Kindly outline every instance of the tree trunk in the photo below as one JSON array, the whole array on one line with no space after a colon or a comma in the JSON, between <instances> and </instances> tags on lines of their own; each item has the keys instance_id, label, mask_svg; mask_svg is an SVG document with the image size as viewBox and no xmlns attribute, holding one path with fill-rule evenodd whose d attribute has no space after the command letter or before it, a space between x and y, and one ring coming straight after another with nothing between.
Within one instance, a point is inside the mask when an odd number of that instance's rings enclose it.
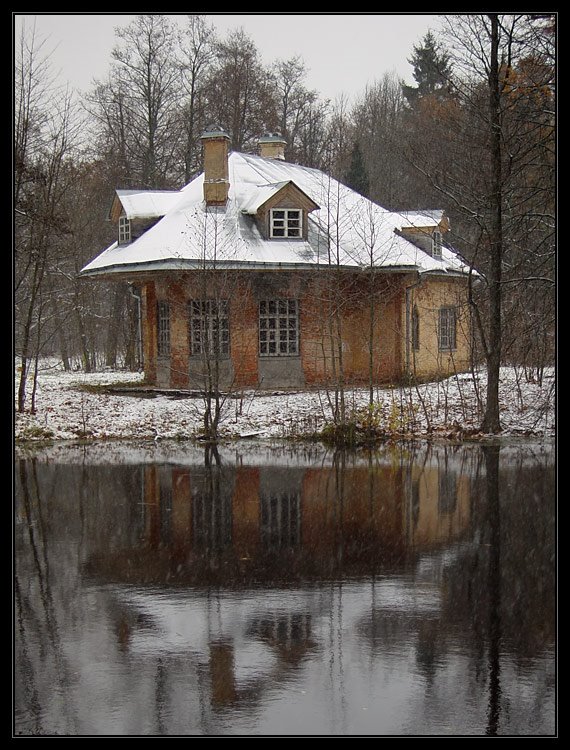
<instances>
[{"instance_id":1,"label":"tree trunk","mask_svg":"<svg viewBox=\"0 0 570 750\"><path fill-rule=\"evenodd\" d=\"M122 284L117 284L114 290L112 307L106 345L106 350L105 363L107 367L116 368L118 343L119 337L119 333L121 322L121 315L123 310L125 289Z\"/></svg>"},{"instance_id":2,"label":"tree trunk","mask_svg":"<svg viewBox=\"0 0 570 750\"><path fill-rule=\"evenodd\" d=\"M499 47L499 27L497 14L491 14L491 62L489 76L490 110L491 122L491 185L492 189L490 204L491 215L490 226L490 252L491 262L489 278L490 312L487 364L487 390L486 407L481 430L488 433L497 433L501 431L499 411L499 378L501 359L501 284L503 248L502 225L501 112L498 51Z\"/></svg>"},{"instance_id":3,"label":"tree trunk","mask_svg":"<svg viewBox=\"0 0 570 750\"><path fill-rule=\"evenodd\" d=\"M375 293L374 284L374 275L371 267L370 274L370 288L369 293L370 297L369 320L369 339L368 343L369 349L369 404L371 410L374 403L374 339L375 317L375 302L374 297Z\"/></svg>"},{"instance_id":4,"label":"tree trunk","mask_svg":"<svg viewBox=\"0 0 570 750\"><path fill-rule=\"evenodd\" d=\"M87 374L92 371L92 361L89 350L88 341L83 322L82 315L78 309L77 314L78 327L80 336L81 347L82 353L81 353L84 370Z\"/></svg>"},{"instance_id":5,"label":"tree trunk","mask_svg":"<svg viewBox=\"0 0 570 750\"><path fill-rule=\"evenodd\" d=\"M26 394L26 384L28 372L29 362L31 358L31 337L34 313L37 298L38 290L44 275L45 259L45 253L42 245L40 244L38 253L40 257L39 261L35 264L33 274L33 280L31 286L31 292L27 314L23 332L23 338L21 358L21 368L18 393L18 412L22 414L25 410Z\"/></svg>"},{"instance_id":6,"label":"tree trunk","mask_svg":"<svg viewBox=\"0 0 570 750\"><path fill-rule=\"evenodd\" d=\"M54 296L51 299L51 305L59 342L60 356L65 372L71 371L71 367L69 359L69 354L66 337L66 330L67 330L62 321L57 301Z\"/></svg>"}]
</instances>

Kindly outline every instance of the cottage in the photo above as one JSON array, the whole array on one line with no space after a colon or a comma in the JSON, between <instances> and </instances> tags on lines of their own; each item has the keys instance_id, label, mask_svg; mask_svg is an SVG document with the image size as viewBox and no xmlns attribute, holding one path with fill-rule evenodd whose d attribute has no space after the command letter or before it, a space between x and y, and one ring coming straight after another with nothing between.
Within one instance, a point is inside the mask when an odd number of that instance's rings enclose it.
<instances>
[{"instance_id":1,"label":"cottage","mask_svg":"<svg viewBox=\"0 0 570 750\"><path fill-rule=\"evenodd\" d=\"M220 128L212 128L202 134L204 172L179 191L117 191L109 217L118 225L118 240L82 269L81 277L126 280L135 285L140 295L146 383L168 388L231 387L294 388L324 385L341 377L345 384L396 382L410 375L423 379L468 369L470 352L470 324L467 300L468 267L443 240L450 225L443 211L391 212L378 206L321 171L284 161L284 140L276 133L259 138L259 155L229 152L229 136Z\"/></svg>"}]
</instances>

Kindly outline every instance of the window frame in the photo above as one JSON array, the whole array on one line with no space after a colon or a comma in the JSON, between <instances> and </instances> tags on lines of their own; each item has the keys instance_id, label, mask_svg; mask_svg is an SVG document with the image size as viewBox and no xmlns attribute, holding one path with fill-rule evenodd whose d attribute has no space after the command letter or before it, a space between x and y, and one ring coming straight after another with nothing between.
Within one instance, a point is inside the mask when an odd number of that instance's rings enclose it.
<instances>
[{"instance_id":1,"label":"window frame","mask_svg":"<svg viewBox=\"0 0 570 750\"><path fill-rule=\"evenodd\" d=\"M300 357L299 308L298 300L286 298L260 300L258 310L258 352L260 357L270 359L278 357ZM270 351L273 345L274 351Z\"/></svg>"},{"instance_id":2,"label":"window frame","mask_svg":"<svg viewBox=\"0 0 570 750\"><path fill-rule=\"evenodd\" d=\"M265 549L273 551L298 548L301 543L301 526L302 522L301 507L301 497L298 489L289 491L261 493L259 498L260 508L260 522L259 527L261 543Z\"/></svg>"},{"instance_id":3,"label":"window frame","mask_svg":"<svg viewBox=\"0 0 570 750\"><path fill-rule=\"evenodd\" d=\"M442 259L442 234L440 230L436 228L432 233L432 257L438 259Z\"/></svg>"},{"instance_id":4,"label":"window frame","mask_svg":"<svg viewBox=\"0 0 570 750\"><path fill-rule=\"evenodd\" d=\"M439 309L438 324L438 347L440 351L454 351L457 347L457 308L454 306L444 306Z\"/></svg>"},{"instance_id":5,"label":"window frame","mask_svg":"<svg viewBox=\"0 0 570 750\"><path fill-rule=\"evenodd\" d=\"M411 346L413 351L419 351L420 347L420 323L419 312L417 307L414 303L412 310L411 323Z\"/></svg>"},{"instance_id":6,"label":"window frame","mask_svg":"<svg viewBox=\"0 0 570 750\"><path fill-rule=\"evenodd\" d=\"M303 223L304 221L303 210L299 208L293 208L275 207L270 209L269 214L269 239L303 239ZM289 226L289 222L297 222L297 226ZM276 230L282 230L284 234L275 234ZM282 222L283 226L276 226L276 222ZM274 216L278 213L282 213L284 216ZM298 234L289 234L294 230ZM296 214L296 216L288 216L291 214Z\"/></svg>"},{"instance_id":7,"label":"window frame","mask_svg":"<svg viewBox=\"0 0 570 750\"><path fill-rule=\"evenodd\" d=\"M171 350L170 331L170 303L162 300L157 302L157 358L162 359L170 357Z\"/></svg>"},{"instance_id":8,"label":"window frame","mask_svg":"<svg viewBox=\"0 0 570 750\"><path fill-rule=\"evenodd\" d=\"M450 471L447 467L439 469L438 482L438 515L450 515L455 512L457 505L457 477L455 473Z\"/></svg>"},{"instance_id":9,"label":"window frame","mask_svg":"<svg viewBox=\"0 0 570 750\"><path fill-rule=\"evenodd\" d=\"M191 299L188 304L188 320L189 348L191 357L200 357L207 356L211 358L228 359L230 355L229 308L229 301L225 299L219 300L212 298L205 299Z\"/></svg>"},{"instance_id":10,"label":"window frame","mask_svg":"<svg viewBox=\"0 0 570 750\"><path fill-rule=\"evenodd\" d=\"M130 244L132 237L132 233L131 220L124 216L119 216L118 235L118 244L121 245Z\"/></svg>"}]
</instances>

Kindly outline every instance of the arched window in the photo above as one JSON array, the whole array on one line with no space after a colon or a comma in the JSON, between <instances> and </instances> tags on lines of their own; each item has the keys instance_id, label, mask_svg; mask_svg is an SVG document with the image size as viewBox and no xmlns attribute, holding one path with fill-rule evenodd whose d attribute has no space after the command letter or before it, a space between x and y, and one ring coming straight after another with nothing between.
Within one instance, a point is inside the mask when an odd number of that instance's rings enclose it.
<instances>
[{"instance_id":1,"label":"arched window","mask_svg":"<svg viewBox=\"0 0 570 750\"><path fill-rule=\"evenodd\" d=\"M439 324L438 329L439 349L442 351L456 350L456 344L457 312L455 307L442 307L439 311Z\"/></svg>"},{"instance_id":2,"label":"arched window","mask_svg":"<svg viewBox=\"0 0 570 750\"><path fill-rule=\"evenodd\" d=\"M414 305L412 312L412 329L411 333L412 337L412 348L414 351L418 351L420 346L420 328L419 313L416 305Z\"/></svg>"}]
</instances>

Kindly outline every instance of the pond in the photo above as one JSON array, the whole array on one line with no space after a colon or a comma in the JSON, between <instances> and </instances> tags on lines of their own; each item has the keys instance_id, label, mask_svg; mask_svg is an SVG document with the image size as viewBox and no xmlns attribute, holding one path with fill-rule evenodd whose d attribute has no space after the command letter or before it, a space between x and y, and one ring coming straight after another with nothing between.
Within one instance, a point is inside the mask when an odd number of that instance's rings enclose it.
<instances>
[{"instance_id":1,"label":"pond","mask_svg":"<svg viewBox=\"0 0 570 750\"><path fill-rule=\"evenodd\" d=\"M367 452L335 452L317 444L297 445L242 441L213 449L180 443L104 444L53 447L17 456L15 470L14 735L119 736L494 735L535 736L556 734L556 533L555 452L549 443L486 445L391 445Z\"/></svg>"}]
</instances>

